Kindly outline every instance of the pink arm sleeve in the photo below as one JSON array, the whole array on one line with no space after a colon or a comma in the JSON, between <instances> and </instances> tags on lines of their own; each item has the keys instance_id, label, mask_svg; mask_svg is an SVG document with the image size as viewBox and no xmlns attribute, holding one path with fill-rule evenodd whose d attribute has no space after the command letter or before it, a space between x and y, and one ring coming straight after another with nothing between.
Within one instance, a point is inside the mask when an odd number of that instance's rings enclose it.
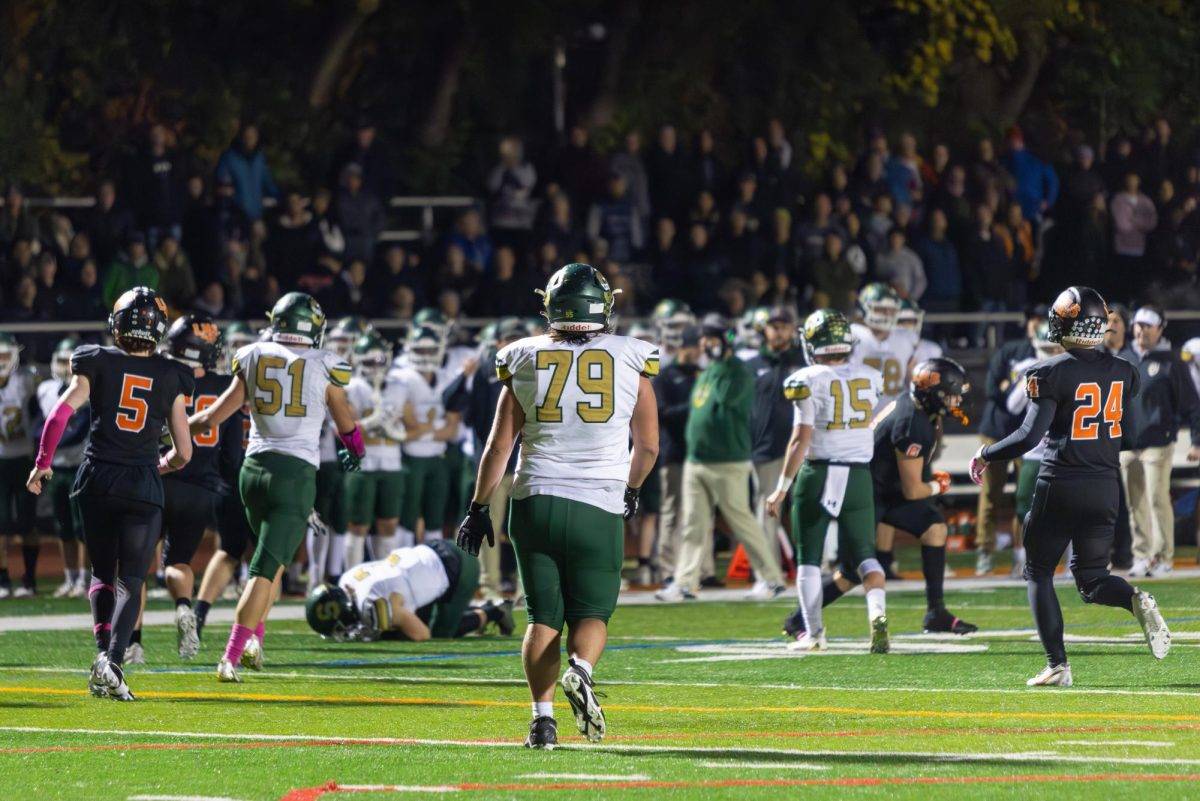
<instances>
[{"instance_id":1,"label":"pink arm sleeve","mask_svg":"<svg viewBox=\"0 0 1200 801\"><path fill-rule=\"evenodd\" d=\"M74 411L69 405L60 399L52 411L43 428L40 440L40 444L35 464L38 470L50 469L53 456L65 429Z\"/></svg>"},{"instance_id":2,"label":"pink arm sleeve","mask_svg":"<svg viewBox=\"0 0 1200 801\"><path fill-rule=\"evenodd\" d=\"M339 432L338 437L346 448L357 457L362 458L365 454L365 446L360 429L357 425L349 432L344 434Z\"/></svg>"}]
</instances>

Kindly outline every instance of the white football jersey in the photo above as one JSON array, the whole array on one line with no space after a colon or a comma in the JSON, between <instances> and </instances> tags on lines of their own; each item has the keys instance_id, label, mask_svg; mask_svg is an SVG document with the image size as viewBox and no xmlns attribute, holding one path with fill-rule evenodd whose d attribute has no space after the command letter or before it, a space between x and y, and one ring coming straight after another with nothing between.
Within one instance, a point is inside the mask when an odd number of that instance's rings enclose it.
<instances>
[{"instance_id":1,"label":"white football jersey","mask_svg":"<svg viewBox=\"0 0 1200 801\"><path fill-rule=\"evenodd\" d=\"M0 458L10 458L28 456L33 453L33 443L29 417L30 402L36 392L35 375L28 369L19 367L14 370L5 384L0 390Z\"/></svg>"},{"instance_id":2,"label":"white football jersey","mask_svg":"<svg viewBox=\"0 0 1200 801\"><path fill-rule=\"evenodd\" d=\"M508 382L526 416L512 494L517 499L539 494L555 495L585 502L617 514L624 511L623 495L630 464L629 427L638 394L640 377L657 375L659 368L658 346L629 336L599 334L582 343L559 342L546 335L524 338L501 349L496 358L497 375Z\"/></svg>"},{"instance_id":3,"label":"white football jersey","mask_svg":"<svg viewBox=\"0 0 1200 801\"><path fill-rule=\"evenodd\" d=\"M1187 340L1184 344L1181 349L1180 357L1188 368L1189 374L1198 394L1200 394L1200 337Z\"/></svg>"},{"instance_id":4,"label":"white football jersey","mask_svg":"<svg viewBox=\"0 0 1200 801\"><path fill-rule=\"evenodd\" d=\"M812 425L813 435L807 458L864 465L871 461L874 449L872 422L874 407L878 404L884 385L883 375L872 367L847 363L835 365L814 365L802 368L791 375L784 381L784 396L794 403L793 425Z\"/></svg>"},{"instance_id":5,"label":"white football jersey","mask_svg":"<svg viewBox=\"0 0 1200 801\"><path fill-rule=\"evenodd\" d=\"M38 402L43 418L48 419L62 393L68 388L68 383L54 378L50 378L41 382L37 387L36 393ZM88 439L84 438L80 443L67 446L61 445L56 449L52 461L52 467L56 469L65 468L76 468L81 464Z\"/></svg>"},{"instance_id":6,"label":"white football jersey","mask_svg":"<svg viewBox=\"0 0 1200 801\"><path fill-rule=\"evenodd\" d=\"M912 359L914 365L935 358L940 358L943 354L943 350L940 345L930 340L924 339L919 339L916 346Z\"/></svg>"},{"instance_id":7,"label":"white football jersey","mask_svg":"<svg viewBox=\"0 0 1200 801\"><path fill-rule=\"evenodd\" d=\"M292 347L277 342L256 342L237 350L232 363L233 372L245 381L251 416L251 429L247 455L263 452L274 452L298 457L317 467L320 462L320 439L327 414L326 391L329 384L344 388L351 379L351 369L340 357L329 351L312 348Z\"/></svg>"},{"instance_id":8,"label":"white football jersey","mask_svg":"<svg viewBox=\"0 0 1200 801\"><path fill-rule=\"evenodd\" d=\"M378 392L370 382L356 375L347 387L347 397L358 421L375 414L378 408L382 406L382 414L392 421L401 421L406 398L404 384L393 379L385 380ZM389 438L381 427L370 427L362 431L366 452L361 464L362 471L383 471L392 472L401 470L401 447L399 441Z\"/></svg>"},{"instance_id":9,"label":"white football jersey","mask_svg":"<svg viewBox=\"0 0 1200 801\"><path fill-rule=\"evenodd\" d=\"M909 368L917 348L918 336L909 329L895 328L886 339L880 340L868 326L855 322L851 327L856 344L849 360L854 364L865 365L879 371L884 377L884 389L876 406L876 410L899 397L907 388Z\"/></svg>"},{"instance_id":10,"label":"white football jersey","mask_svg":"<svg viewBox=\"0 0 1200 801\"><path fill-rule=\"evenodd\" d=\"M400 595L405 608L413 612L439 599L449 588L449 580L442 562L436 551L424 545L394 549L385 559L363 563L343 574L339 580L339 586L349 594L362 618L367 619L369 610L376 602L389 603L392 595ZM390 615L377 614L376 620L390 619Z\"/></svg>"},{"instance_id":11,"label":"white football jersey","mask_svg":"<svg viewBox=\"0 0 1200 801\"><path fill-rule=\"evenodd\" d=\"M389 373L387 380L402 386L407 402L411 403L416 420L423 424L429 422L432 413L432 423L436 428L444 425L446 412L442 397L445 389L455 375L444 368L438 370L432 383L421 373L409 366ZM431 430L416 439L405 440L401 449L405 455L422 458L441 456L447 451L446 441L436 441Z\"/></svg>"}]
</instances>

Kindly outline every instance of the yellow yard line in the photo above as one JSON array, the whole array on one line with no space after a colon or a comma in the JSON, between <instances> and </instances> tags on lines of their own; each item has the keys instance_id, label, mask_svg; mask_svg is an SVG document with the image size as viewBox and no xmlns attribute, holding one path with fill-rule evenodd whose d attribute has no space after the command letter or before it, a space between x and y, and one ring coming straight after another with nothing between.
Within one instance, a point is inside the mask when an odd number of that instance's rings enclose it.
<instances>
[{"instance_id":1,"label":"yellow yard line","mask_svg":"<svg viewBox=\"0 0 1200 801\"><path fill-rule=\"evenodd\" d=\"M653 713L710 714L738 714L755 713L778 714L822 714L898 718L956 719L1097 720L1111 719L1184 722L1200 721L1200 714L1173 714L1120 711L1106 712L966 711L915 709L911 710L829 706L681 706L614 703L605 705L607 710ZM441 699L437 698L291 694L243 692L202 692L139 690L137 696L144 699L207 701L251 701L288 703L349 703L390 706L428 706L494 708L528 708L528 701L507 701L480 699ZM85 691L67 688L0 686L0 693L73 697L84 697Z\"/></svg>"}]
</instances>

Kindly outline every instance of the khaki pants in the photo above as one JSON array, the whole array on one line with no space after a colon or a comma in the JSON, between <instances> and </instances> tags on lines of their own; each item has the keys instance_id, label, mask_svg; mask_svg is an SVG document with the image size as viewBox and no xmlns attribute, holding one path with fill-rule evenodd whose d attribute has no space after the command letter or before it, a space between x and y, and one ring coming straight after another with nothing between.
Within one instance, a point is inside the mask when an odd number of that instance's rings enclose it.
<instances>
[{"instance_id":1,"label":"khaki pants","mask_svg":"<svg viewBox=\"0 0 1200 801\"><path fill-rule=\"evenodd\" d=\"M493 600L501 598L501 583L502 579L500 538L508 512L509 501L513 480L513 474L507 472L502 478L488 500L490 507L490 517L496 540L495 546L489 546L485 540L481 546L479 555L480 569L480 592L484 598Z\"/></svg>"},{"instance_id":2,"label":"khaki pants","mask_svg":"<svg viewBox=\"0 0 1200 801\"><path fill-rule=\"evenodd\" d=\"M1134 560L1171 562L1174 554L1174 514L1170 494L1170 484L1173 444L1134 451L1123 451L1120 455L1121 472L1131 516Z\"/></svg>"},{"instance_id":3,"label":"khaki pants","mask_svg":"<svg viewBox=\"0 0 1200 801\"><path fill-rule=\"evenodd\" d=\"M659 469L662 497L658 523L658 532L656 561L663 577L673 577L676 570L683 532L683 500L682 487L683 463L667 464ZM713 538L711 530L706 539L701 569L701 579L714 576L715 566L713 556Z\"/></svg>"},{"instance_id":4,"label":"khaki pants","mask_svg":"<svg viewBox=\"0 0 1200 801\"><path fill-rule=\"evenodd\" d=\"M790 554L790 540L782 521L782 516L778 519L770 516L767 510L766 499L774 490L782 471L784 460L782 457L776 460L754 464L757 486L757 492L755 500L755 515L769 543L777 543Z\"/></svg>"},{"instance_id":5,"label":"khaki pants","mask_svg":"<svg viewBox=\"0 0 1200 801\"><path fill-rule=\"evenodd\" d=\"M994 551L996 542L996 523L995 516L996 508L1004 500L1004 488L1008 473L1009 462L1003 461L990 462L984 473L982 486L978 499L976 521L976 548L989 552ZM981 437L982 443L986 445L994 444L997 440L987 437ZM1013 465L1019 474L1021 459L1013 460Z\"/></svg>"},{"instance_id":6,"label":"khaki pants","mask_svg":"<svg viewBox=\"0 0 1200 801\"><path fill-rule=\"evenodd\" d=\"M715 511L719 510L737 540L744 547L757 578L772 584L782 584L784 580L775 542L769 540L753 514L750 495L750 483L753 470L751 462L709 463L686 462L683 469L683 534L675 578L679 587L686 591L695 591L699 583L706 542L712 535Z\"/></svg>"}]
</instances>

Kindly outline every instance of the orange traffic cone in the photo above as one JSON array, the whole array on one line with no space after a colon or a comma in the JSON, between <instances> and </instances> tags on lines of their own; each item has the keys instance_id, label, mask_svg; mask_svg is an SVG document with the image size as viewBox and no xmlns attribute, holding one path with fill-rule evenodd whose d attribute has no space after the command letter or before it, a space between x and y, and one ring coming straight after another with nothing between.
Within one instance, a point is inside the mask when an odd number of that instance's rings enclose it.
<instances>
[{"instance_id":1,"label":"orange traffic cone","mask_svg":"<svg viewBox=\"0 0 1200 801\"><path fill-rule=\"evenodd\" d=\"M743 581L749 581L752 576L750 562L741 544L739 544L736 549L727 569L726 580Z\"/></svg>"}]
</instances>

